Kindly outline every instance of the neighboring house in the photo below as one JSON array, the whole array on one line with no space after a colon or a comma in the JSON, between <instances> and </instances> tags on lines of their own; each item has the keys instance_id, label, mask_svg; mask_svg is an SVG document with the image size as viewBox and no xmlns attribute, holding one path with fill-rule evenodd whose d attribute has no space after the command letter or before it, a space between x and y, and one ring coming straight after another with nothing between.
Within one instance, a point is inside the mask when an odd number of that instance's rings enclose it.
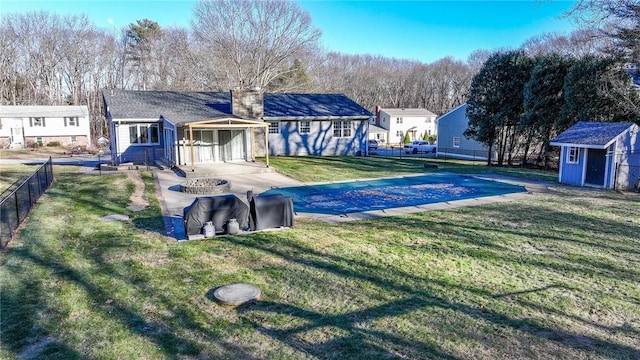
<instances>
[{"instance_id":1,"label":"neighboring house","mask_svg":"<svg viewBox=\"0 0 640 360\"><path fill-rule=\"evenodd\" d=\"M229 161L252 161L256 156L273 155L351 155L364 154L367 149L366 141L368 122L372 114L343 94L287 94L265 93L255 90L233 90L229 92L189 92L104 90L103 94L110 133L110 145L113 161L117 163L163 160L171 164L183 165Z\"/></svg>"},{"instance_id":2,"label":"neighboring house","mask_svg":"<svg viewBox=\"0 0 640 360\"><path fill-rule=\"evenodd\" d=\"M408 132L411 141L418 140L422 140L425 134L430 135L437 135L436 115L428 110L420 108L412 109L390 108L385 109L376 107L376 118L371 120L371 124L387 130L386 139L388 144L402 144L405 136ZM373 139L380 140L374 136Z\"/></svg>"},{"instance_id":3,"label":"neighboring house","mask_svg":"<svg viewBox=\"0 0 640 360\"><path fill-rule=\"evenodd\" d=\"M553 139L549 144L561 147L559 170L559 183L580 186L590 186L611 189L627 189L638 188L640 181L640 131L638 125L630 123L579 122Z\"/></svg>"},{"instance_id":4,"label":"neighboring house","mask_svg":"<svg viewBox=\"0 0 640 360\"><path fill-rule=\"evenodd\" d=\"M0 109L0 145L4 148L24 148L35 143L46 146L49 142L57 142L63 146L75 145L91 147L90 125L87 106L8 106L2 105Z\"/></svg>"},{"instance_id":5,"label":"neighboring house","mask_svg":"<svg viewBox=\"0 0 640 360\"><path fill-rule=\"evenodd\" d=\"M369 124L369 135L368 139L370 140L374 140L379 141L377 142L382 145L388 143L388 130L378 126L374 124Z\"/></svg>"},{"instance_id":6,"label":"neighboring house","mask_svg":"<svg viewBox=\"0 0 640 360\"><path fill-rule=\"evenodd\" d=\"M469 159L487 160L489 155L487 146L475 140L464 137L464 131L468 128L469 120L466 115L467 104L465 103L446 113L439 118L437 124L438 130L437 155L442 156Z\"/></svg>"}]
</instances>

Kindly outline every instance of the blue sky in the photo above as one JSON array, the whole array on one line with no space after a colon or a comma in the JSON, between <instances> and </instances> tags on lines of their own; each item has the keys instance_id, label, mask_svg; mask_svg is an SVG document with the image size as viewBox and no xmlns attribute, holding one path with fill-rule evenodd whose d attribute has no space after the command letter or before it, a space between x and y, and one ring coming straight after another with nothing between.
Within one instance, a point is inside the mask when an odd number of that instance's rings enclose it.
<instances>
[{"instance_id":1,"label":"blue sky","mask_svg":"<svg viewBox=\"0 0 640 360\"><path fill-rule=\"evenodd\" d=\"M533 36L548 32L568 34L574 29L570 19L562 18L562 13L570 9L575 2L566 0L472 1L451 0L445 1L340 1L300 0L299 5L311 13L315 26L323 30L322 44L325 49L350 54L369 54L422 61L428 63L450 55L463 61L475 49L515 48ZM0 0L0 13L46 10L60 14L73 14L86 13L97 26L116 31L139 19L148 18L165 27L173 25L189 27L194 0L163 0L159 1L143 0L55 0L43 1L21 0Z\"/></svg>"}]
</instances>

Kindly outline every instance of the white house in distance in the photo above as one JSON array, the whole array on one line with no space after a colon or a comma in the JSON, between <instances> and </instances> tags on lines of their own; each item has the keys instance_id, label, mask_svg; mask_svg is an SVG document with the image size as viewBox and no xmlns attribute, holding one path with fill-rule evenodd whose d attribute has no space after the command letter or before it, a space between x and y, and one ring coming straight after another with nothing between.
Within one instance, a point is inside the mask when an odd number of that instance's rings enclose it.
<instances>
[{"instance_id":1,"label":"white house in distance","mask_svg":"<svg viewBox=\"0 0 640 360\"><path fill-rule=\"evenodd\" d=\"M27 147L35 142L45 146L51 142L58 142L63 146L76 145L90 147L91 142L89 118L87 106L4 106L0 107L0 145L4 148L19 149Z\"/></svg>"},{"instance_id":2,"label":"white house in distance","mask_svg":"<svg viewBox=\"0 0 640 360\"><path fill-rule=\"evenodd\" d=\"M467 104L464 103L446 113L439 118L437 123L438 131L438 142L437 151L438 157L449 157L478 160L487 160L489 155L487 147L483 144L472 139L469 139L464 136L464 131L468 128L469 120L466 115ZM495 151L493 156L495 159Z\"/></svg>"},{"instance_id":3,"label":"white house in distance","mask_svg":"<svg viewBox=\"0 0 640 360\"><path fill-rule=\"evenodd\" d=\"M408 133L411 140L422 140L425 134L430 135L437 135L436 115L428 110L421 108L382 108L376 107L376 118L371 120L371 124L386 130L386 134L379 132L371 132L369 137L383 143L392 144L402 144L406 133Z\"/></svg>"}]
</instances>

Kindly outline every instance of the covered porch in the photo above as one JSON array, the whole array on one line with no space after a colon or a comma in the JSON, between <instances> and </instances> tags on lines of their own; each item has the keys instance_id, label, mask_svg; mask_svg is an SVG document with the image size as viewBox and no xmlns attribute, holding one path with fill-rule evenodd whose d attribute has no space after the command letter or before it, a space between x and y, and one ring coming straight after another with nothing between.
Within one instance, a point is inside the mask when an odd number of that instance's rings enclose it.
<instances>
[{"instance_id":1,"label":"covered porch","mask_svg":"<svg viewBox=\"0 0 640 360\"><path fill-rule=\"evenodd\" d=\"M245 163L252 167L256 165L269 168L268 141L266 134L268 130L268 123L260 121L248 120L237 118L224 118L184 123L181 127L177 127L177 139L175 143L176 164L185 174L190 173L201 172L209 168L219 168L220 163L241 165ZM264 164L254 162L257 156L265 156Z\"/></svg>"}]
</instances>

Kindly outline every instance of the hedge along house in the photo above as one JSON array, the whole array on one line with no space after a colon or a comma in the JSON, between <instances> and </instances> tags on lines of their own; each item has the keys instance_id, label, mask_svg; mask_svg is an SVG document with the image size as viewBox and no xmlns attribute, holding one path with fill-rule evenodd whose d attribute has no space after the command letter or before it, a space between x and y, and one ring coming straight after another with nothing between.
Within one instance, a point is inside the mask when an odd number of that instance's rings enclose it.
<instances>
[{"instance_id":1,"label":"hedge along house","mask_svg":"<svg viewBox=\"0 0 640 360\"><path fill-rule=\"evenodd\" d=\"M549 145L561 147L559 170L559 182L566 184L578 186L587 186L611 189L628 189L637 188L640 184L640 131L638 125L631 123L579 122L552 140Z\"/></svg>"},{"instance_id":2,"label":"hedge along house","mask_svg":"<svg viewBox=\"0 0 640 360\"><path fill-rule=\"evenodd\" d=\"M192 165L206 163L234 161L252 161L257 156L265 156L272 155L354 155L366 150L366 126L371 114L343 94L274 94L242 89L228 92L187 92L104 90L105 108L110 130L112 159L115 163L134 162L163 161L172 165Z\"/></svg>"}]
</instances>

